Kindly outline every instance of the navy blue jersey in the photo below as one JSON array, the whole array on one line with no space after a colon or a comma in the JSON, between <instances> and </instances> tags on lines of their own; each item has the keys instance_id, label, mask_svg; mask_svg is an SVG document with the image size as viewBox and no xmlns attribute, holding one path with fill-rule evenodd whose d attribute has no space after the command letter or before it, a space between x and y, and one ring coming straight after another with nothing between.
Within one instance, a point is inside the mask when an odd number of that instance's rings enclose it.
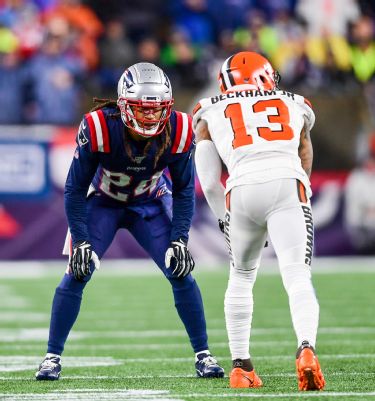
<instances>
[{"instance_id":1,"label":"navy blue jersey","mask_svg":"<svg viewBox=\"0 0 375 401\"><path fill-rule=\"evenodd\" d=\"M65 207L74 246L77 241L89 240L86 218L86 198L89 190L100 194L106 204L114 207L125 208L147 203L169 191L168 187L169 179L167 175L168 170L172 183L173 211L171 241L181 237L187 239L191 223L194 207L194 171L192 153L194 145L191 117L185 113L173 111L170 118L171 131L169 143L156 163L156 157L161 145L161 136L165 135L165 131L158 137L151 139L151 144L144 155L144 148L149 140L141 141L136 141L126 134L126 128L119 116L113 116L118 111L113 108L104 108L85 115L80 125L76 140L78 145L69 171L65 187Z\"/></svg>"}]
</instances>

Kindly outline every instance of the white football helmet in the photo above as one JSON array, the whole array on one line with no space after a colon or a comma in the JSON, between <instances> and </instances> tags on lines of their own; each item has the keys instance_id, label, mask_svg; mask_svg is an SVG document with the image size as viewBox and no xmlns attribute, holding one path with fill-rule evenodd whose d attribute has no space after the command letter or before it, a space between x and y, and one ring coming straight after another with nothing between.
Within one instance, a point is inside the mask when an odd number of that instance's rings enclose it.
<instances>
[{"instance_id":1,"label":"white football helmet","mask_svg":"<svg viewBox=\"0 0 375 401\"><path fill-rule=\"evenodd\" d=\"M160 134L164 129L169 119L174 101L172 94L172 88L168 77L160 68L151 63L142 62L133 65L124 71L118 83L118 98L117 103L121 113L122 120L127 127L144 137L149 138ZM157 109L157 114L161 113L160 117L151 120L144 118L143 111L147 114L147 110L151 111ZM142 112L143 118L138 118L137 109Z\"/></svg>"}]
</instances>

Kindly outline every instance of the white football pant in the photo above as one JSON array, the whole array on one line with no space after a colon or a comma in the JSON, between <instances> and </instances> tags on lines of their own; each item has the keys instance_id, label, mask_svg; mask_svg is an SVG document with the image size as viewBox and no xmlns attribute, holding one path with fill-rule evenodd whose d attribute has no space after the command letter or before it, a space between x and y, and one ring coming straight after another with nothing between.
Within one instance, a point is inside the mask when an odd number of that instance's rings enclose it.
<instances>
[{"instance_id":1,"label":"white football pant","mask_svg":"<svg viewBox=\"0 0 375 401\"><path fill-rule=\"evenodd\" d=\"M261 255L268 234L276 253L284 286L288 295L291 315L298 346L305 340L315 347L319 316L319 307L311 280L311 271L310 266L313 248L313 226L310 203L303 186L299 181L292 179L280 179L263 183L239 186L232 189L227 197L226 234L230 244L231 262L229 281L225 296L225 318L232 359L250 359L249 344L253 310L253 288L261 259Z\"/></svg>"}]
</instances>

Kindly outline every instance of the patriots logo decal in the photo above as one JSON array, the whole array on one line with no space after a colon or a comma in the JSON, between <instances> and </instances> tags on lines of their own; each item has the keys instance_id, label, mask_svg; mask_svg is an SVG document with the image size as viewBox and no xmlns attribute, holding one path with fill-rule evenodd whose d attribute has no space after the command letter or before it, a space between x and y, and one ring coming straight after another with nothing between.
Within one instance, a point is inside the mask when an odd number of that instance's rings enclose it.
<instances>
[{"instance_id":1,"label":"patriots logo decal","mask_svg":"<svg viewBox=\"0 0 375 401\"><path fill-rule=\"evenodd\" d=\"M86 137L84 133L85 128L86 130L86 125L85 121L82 121L79 128L78 135L77 137L79 146L83 146L88 143L88 139Z\"/></svg>"},{"instance_id":2,"label":"patriots logo decal","mask_svg":"<svg viewBox=\"0 0 375 401\"><path fill-rule=\"evenodd\" d=\"M129 88L135 84L134 81L132 74L129 70L127 70L124 75L123 81L123 85L126 85L127 88Z\"/></svg>"}]
</instances>

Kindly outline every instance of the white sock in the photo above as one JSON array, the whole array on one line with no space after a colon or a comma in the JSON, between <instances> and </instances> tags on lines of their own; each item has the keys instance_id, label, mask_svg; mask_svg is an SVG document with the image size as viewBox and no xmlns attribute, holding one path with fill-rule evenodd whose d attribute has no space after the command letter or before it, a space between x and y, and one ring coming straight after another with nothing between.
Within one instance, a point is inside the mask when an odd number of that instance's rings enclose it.
<instances>
[{"instance_id":1,"label":"white sock","mask_svg":"<svg viewBox=\"0 0 375 401\"><path fill-rule=\"evenodd\" d=\"M211 355L210 351L207 349L208 350L203 350L196 353L195 354L195 362L199 361L198 360L198 355L202 353L208 354Z\"/></svg>"},{"instance_id":2,"label":"white sock","mask_svg":"<svg viewBox=\"0 0 375 401\"><path fill-rule=\"evenodd\" d=\"M45 358L49 358L56 357L61 358L61 355L51 353L47 353Z\"/></svg>"},{"instance_id":3,"label":"white sock","mask_svg":"<svg viewBox=\"0 0 375 401\"><path fill-rule=\"evenodd\" d=\"M258 268L250 270L236 270L231 264L230 274L227 289L225 294L224 307L227 332L232 360L237 359L246 359L250 358L249 348L251 327L253 311L253 286L255 282Z\"/></svg>"},{"instance_id":4,"label":"white sock","mask_svg":"<svg viewBox=\"0 0 375 401\"><path fill-rule=\"evenodd\" d=\"M314 348L315 346L319 320L319 306L311 280L311 274L310 267L306 265L294 265L282 266L280 269L284 286L288 294L290 310L294 329L297 337L297 347L301 345L302 341L307 340Z\"/></svg>"}]
</instances>

